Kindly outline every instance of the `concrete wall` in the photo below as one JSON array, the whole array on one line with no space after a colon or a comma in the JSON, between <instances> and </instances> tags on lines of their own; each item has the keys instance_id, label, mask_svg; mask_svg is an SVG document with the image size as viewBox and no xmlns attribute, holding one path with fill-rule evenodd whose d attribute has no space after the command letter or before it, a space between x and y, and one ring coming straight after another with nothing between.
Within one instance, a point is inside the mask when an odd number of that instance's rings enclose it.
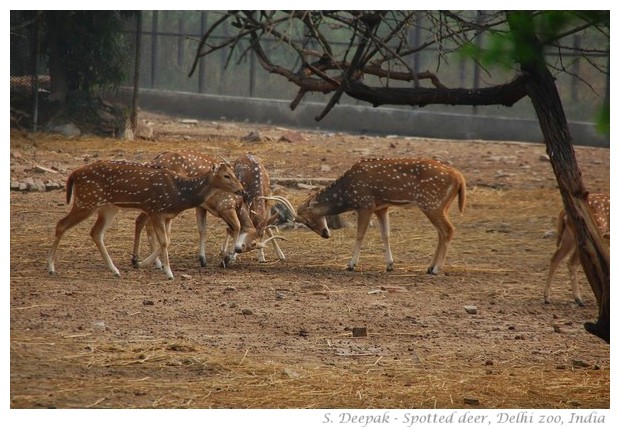
<instances>
[{"instance_id":1,"label":"concrete wall","mask_svg":"<svg viewBox=\"0 0 620 429\"><path fill-rule=\"evenodd\" d=\"M140 109L171 115L204 120L218 120L223 117L228 120L270 124L309 129L331 131L343 131L353 133L396 135L451 139L503 140L529 142L542 142L542 136L538 122L533 120L431 112L420 110L407 110L382 107L378 108L363 106L337 105L321 122L315 122L315 117L323 111L324 103L302 103L292 112L287 101L267 99L236 97L142 89L139 96ZM609 147L609 137L597 135L592 123L569 123L574 145Z\"/></svg>"}]
</instances>

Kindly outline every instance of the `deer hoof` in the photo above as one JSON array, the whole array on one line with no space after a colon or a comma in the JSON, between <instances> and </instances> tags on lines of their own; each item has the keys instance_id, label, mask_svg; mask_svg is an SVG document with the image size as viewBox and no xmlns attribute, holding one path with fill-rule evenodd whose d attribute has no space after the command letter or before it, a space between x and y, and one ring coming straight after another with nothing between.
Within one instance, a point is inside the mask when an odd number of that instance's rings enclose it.
<instances>
[{"instance_id":1,"label":"deer hoof","mask_svg":"<svg viewBox=\"0 0 620 429\"><path fill-rule=\"evenodd\" d=\"M199 258L200 266L203 267L207 267L207 262L205 257L201 256Z\"/></svg>"},{"instance_id":2,"label":"deer hoof","mask_svg":"<svg viewBox=\"0 0 620 429\"><path fill-rule=\"evenodd\" d=\"M427 274L434 275L438 274L438 271L440 270L436 270L435 267L429 267L427 270Z\"/></svg>"},{"instance_id":3,"label":"deer hoof","mask_svg":"<svg viewBox=\"0 0 620 429\"><path fill-rule=\"evenodd\" d=\"M131 259L131 263L133 267L134 268L136 269L140 267L140 262L138 258L138 256L133 255Z\"/></svg>"},{"instance_id":4,"label":"deer hoof","mask_svg":"<svg viewBox=\"0 0 620 429\"><path fill-rule=\"evenodd\" d=\"M346 269L348 271L354 271L355 265L348 265Z\"/></svg>"},{"instance_id":5,"label":"deer hoof","mask_svg":"<svg viewBox=\"0 0 620 429\"><path fill-rule=\"evenodd\" d=\"M580 298L576 298L575 301L579 307L585 307L585 305L581 299Z\"/></svg>"},{"instance_id":6,"label":"deer hoof","mask_svg":"<svg viewBox=\"0 0 620 429\"><path fill-rule=\"evenodd\" d=\"M393 264L389 264L388 266L387 264L386 271L391 272L389 271L393 271L394 267L393 269Z\"/></svg>"}]
</instances>

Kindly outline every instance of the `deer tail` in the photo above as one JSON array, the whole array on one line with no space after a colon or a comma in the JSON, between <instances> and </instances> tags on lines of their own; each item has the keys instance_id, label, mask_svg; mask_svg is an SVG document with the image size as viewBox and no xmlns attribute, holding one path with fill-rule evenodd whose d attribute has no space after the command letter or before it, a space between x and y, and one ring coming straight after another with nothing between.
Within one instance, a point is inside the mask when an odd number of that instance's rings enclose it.
<instances>
[{"instance_id":1,"label":"deer tail","mask_svg":"<svg viewBox=\"0 0 620 429\"><path fill-rule=\"evenodd\" d=\"M67 204L70 204L73 190L74 179L73 174L68 177L66 184L66 200Z\"/></svg>"},{"instance_id":2,"label":"deer tail","mask_svg":"<svg viewBox=\"0 0 620 429\"><path fill-rule=\"evenodd\" d=\"M459 210L462 214L463 212L465 207L466 199L466 183L464 178L461 174L460 179L459 188L458 192L459 206Z\"/></svg>"}]
</instances>

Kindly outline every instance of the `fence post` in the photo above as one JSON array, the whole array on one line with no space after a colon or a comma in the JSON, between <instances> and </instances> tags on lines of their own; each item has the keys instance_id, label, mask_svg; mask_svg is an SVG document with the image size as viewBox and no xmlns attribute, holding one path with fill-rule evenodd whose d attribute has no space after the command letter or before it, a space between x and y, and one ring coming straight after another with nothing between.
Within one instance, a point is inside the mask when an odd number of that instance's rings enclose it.
<instances>
[{"instance_id":1,"label":"fence post","mask_svg":"<svg viewBox=\"0 0 620 429\"><path fill-rule=\"evenodd\" d=\"M199 59L198 79L199 93L204 93L206 88L206 80L205 76L206 72L203 59ZM205 11L201 11L201 24L200 35L204 34L207 30L208 17L208 13Z\"/></svg>"},{"instance_id":2,"label":"fence post","mask_svg":"<svg viewBox=\"0 0 620 429\"><path fill-rule=\"evenodd\" d=\"M156 73L158 61L158 20L158 13L157 9L152 11L151 42L151 89L155 89L156 79Z\"/></svg>"},{"instance_id":3,"label":"fence post","mask_svg":"<svg viewBox=\"0 0 620 429\"><path fill-rule=\"evenodd\" d=\"M34 35L33 50L33 69L31 79L32 79L33 99L32 129L36 134L38 125L39 89L39 80L38 76L39 68L40 42L40 31L41 15L39 14L34 22L33 31Z\"/></svg>"},{"instance_id":4,"label":"fence post","mask_svg":"<svg viewBox=\"0 0 620 429\"><path fill-rule=\"evenodd\" d=\"M134 68L133 91L131 119L131 124L132 130L135 136L137 125L138 105L141 65L141 48L142 26L142 12L137 10L136 24L135 55Z\"/></svg>"},{"instance_id":5,"label":"fence post","mask_svg":"<svg viewBox=\"0 0 620 429\"><path fill-rule=\"evenodd\" d=\"M480 84L480 67L477 61L474 61L473 80L473 89L478 89ZM483 33L481 32L475 36L475 41L476 49L479 51L481 48L483 40ZM482 12L477 10L477 16L476 20L477 24L481 25L483 20ZM477 106L473 106L472 110L474 115L478 112Z\"/></svg>"}]
</instances>

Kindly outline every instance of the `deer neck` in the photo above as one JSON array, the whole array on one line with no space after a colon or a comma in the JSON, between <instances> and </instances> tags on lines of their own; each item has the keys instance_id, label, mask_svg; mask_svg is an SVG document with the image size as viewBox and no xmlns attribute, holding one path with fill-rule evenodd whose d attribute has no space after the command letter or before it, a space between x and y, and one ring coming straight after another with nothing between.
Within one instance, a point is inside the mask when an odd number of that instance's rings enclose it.
<instances>
[{"instance_id":1,"label":"deer neck","mask_svg":"<svg viewBox=\"0 0 620 429\"><path fill-rule=\"evenodd\" d=\"M337 215L354 209L353 201L350 194L347 190L346 184L342 177L333 182L318 193L316 197L316 202L313 208L313 211L318 214L326 216L329 215Z\"/></svg>"},{"instance_id":2,"label":"deer neck","mask_svg":"<svg viewBox=\"0 0 620 429\"><path fill-rule=\"evenodd\" d=\"M208 174L191 178L177 176L177 198L179 202L179 207L186 209L196 207L204 203L212 194L216 192L211 186L213 177L211 173Z\"/></svg>"}]
</instances>

